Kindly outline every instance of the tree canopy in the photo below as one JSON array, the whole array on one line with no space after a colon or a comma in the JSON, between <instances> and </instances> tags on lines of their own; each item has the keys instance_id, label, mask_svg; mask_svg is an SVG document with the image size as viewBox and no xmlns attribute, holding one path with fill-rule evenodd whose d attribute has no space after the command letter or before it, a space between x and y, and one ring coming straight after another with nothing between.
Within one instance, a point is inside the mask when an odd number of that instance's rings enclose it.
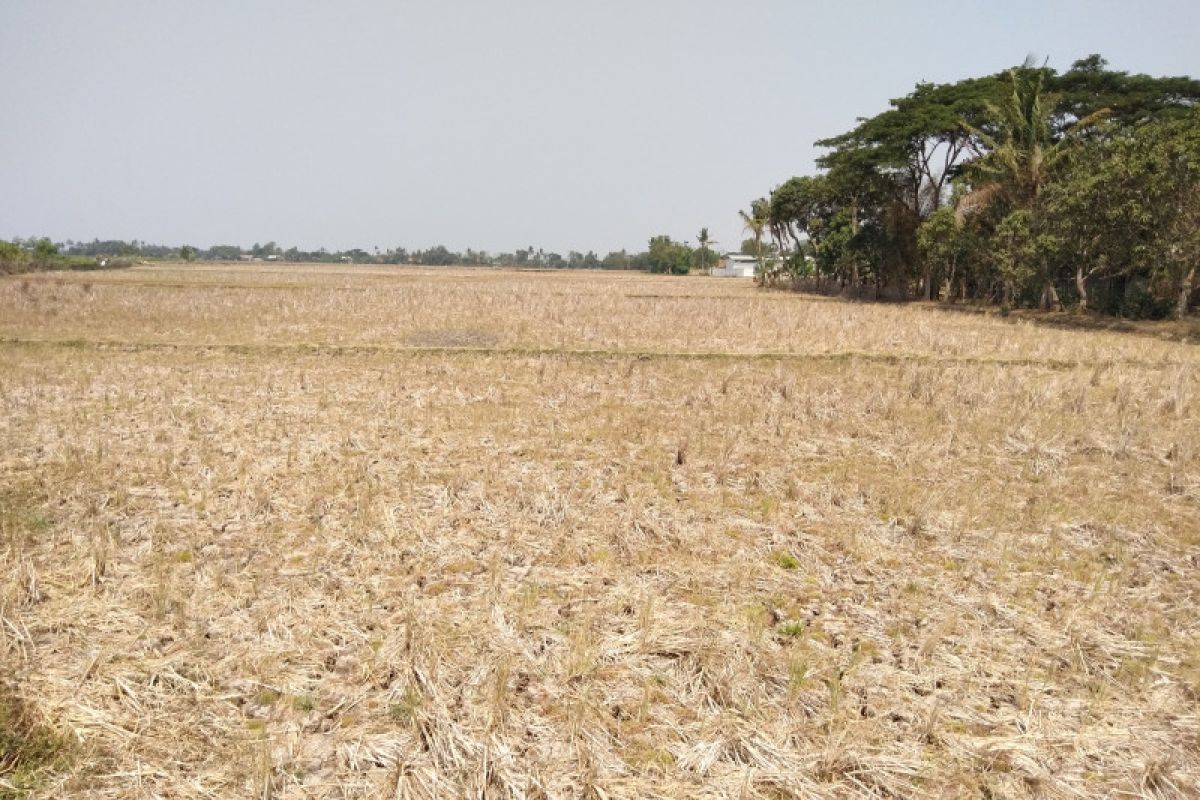
<instances>
[{"instance_id":1,"label":"tree canopy","mask_svg":"<svg viewBox=\"0 0 1200 800\"><path fill-rule=\"evenodd\" d=\"M881 297L967 300L1059 306L1065 298L1081 307L1126 314L1183 314L1195 303L1196 283L1192 245L1196 223L1193 198L1200 197L1200 179L1193 167L1195 133L1200 125L1200 81L1187 77L1154 77L1111 70L1103 57L1091 54L1062 73L1030 61L1006 71L947 84L920 83L879 114L859 120L853 130L817 142L827 150L818 160L818 175L790 178L774 188L765 202L769 212L763 226L779 251L780 272L797 284ZM741 212L751 231L755 215Z\"/></svg>"}]
</instances>

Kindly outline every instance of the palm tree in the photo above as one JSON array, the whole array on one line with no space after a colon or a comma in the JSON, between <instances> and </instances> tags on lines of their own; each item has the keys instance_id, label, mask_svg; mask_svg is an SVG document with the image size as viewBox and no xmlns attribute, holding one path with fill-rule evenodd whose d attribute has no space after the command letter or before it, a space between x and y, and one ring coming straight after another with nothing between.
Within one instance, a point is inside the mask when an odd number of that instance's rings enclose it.
<instances>
[{"instance_id":1,"label":"palm tree","mask_svg":"<svg viewBox=\"0 0 1200 800\"><path fill-rule=\"evenodd\" d=\"M763 270L763 263L762 238L770 217L769 203L762 198L752 201L750 214L744 211L738 212L744 224L744 230L748 231L753 235L755 242L758 278L761 282L765 282L766 277Z\"/></svg>"},{"instance_id":2,"label":"palm tree","mask_svg":"<svg viewBox=\"0 0 1200 800\"><path fill-rule=\"evenodd\" d=\"M997 132L995 136L963 123L989 152L969 165L969 173L975 180L977 187L960 201L960 218L986 209L1003 200L1014 210L1030 210L1034 223L1031 230L1036 231L1041 191L1057 166L1070 154L1082 133L1093 127L1110 112L1103 109L1077 121L1055 138L1051 123L1060 98L1044 91L1046 72L1027 63L1022 68L1010 70L1011 92L1002 106L987 104ZM1043 264L1039 272L1043 282L1042 307L1061 307L1052 278Z\"/></svg>"},{"instance_id":3,"label":"palm tree","mask_svg":"<svg viewBox=\"0 0 1200 800\"><path fill-rule=\"evenodd\" d=\"M707 258L708 245L711 241L708 228L703 226L698 235L698 241L700 252L701 269L706 269L710 267Z\"/></svg>"}]
</instances>

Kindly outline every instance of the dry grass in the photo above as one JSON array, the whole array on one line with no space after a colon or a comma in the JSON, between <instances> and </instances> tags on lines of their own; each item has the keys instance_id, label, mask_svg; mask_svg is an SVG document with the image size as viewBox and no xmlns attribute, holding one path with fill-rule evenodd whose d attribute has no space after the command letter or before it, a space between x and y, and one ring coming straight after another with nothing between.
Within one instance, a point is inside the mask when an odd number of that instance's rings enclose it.
<instances>
[{"instance_id":1,"label":"dry grass","mask_svg":"<svg viewBox=\"0 0 1200 800\"><path fill-rule=\"evenodd\" d=\"M994 797L1192 797L1200 784L1200 352L1190 345L1113 333L1052 330L999 319L763 293L720 278L259 267L173 267L0 281L0 664L22 705L74 755L39 777L41 797Z\"/></svg>"}]
</instances>

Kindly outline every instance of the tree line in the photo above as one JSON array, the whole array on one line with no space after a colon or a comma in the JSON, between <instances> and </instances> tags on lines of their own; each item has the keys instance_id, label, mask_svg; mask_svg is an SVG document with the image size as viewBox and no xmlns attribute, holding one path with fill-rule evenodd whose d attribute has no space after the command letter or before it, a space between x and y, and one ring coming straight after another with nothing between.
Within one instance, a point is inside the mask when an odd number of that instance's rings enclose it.
<instances>
[{"instance_id":1,"label":"tree line","mask_svg":"<svg viewBox=\"0 0 1200 800\"><path fill-rule=\"evenodd\" d=\"M1030 62L1002 73L945 84L921 83L879 115L861 119L852 131L817 142L828 151L817 160L817 175L790 178L741 213L760 260L760 282L880 298L988 302L1002 306L1074 307L1137 317L1183 316L1196 304L1200 283L1200 81L1187 77L1154 77L1111 70L1103 58L1093 54L1062 72Z\"/></svg>"},{"instance_id":2,"label":"tree line","mask_svg":"<svg viewBox=\"0 0 1200 800\"><path fill-rule=\"evenodd\" d=\"M246 248L235 245L218 245L207 248L159 245L137 240L103 240L54 242L44 237L16 238L8 242L0 241L0 271L97 266L119 266L132 264L134 260L235 261L248 259L303 263L337 263L448 266L452 265L558 269L638 270L674 274L686 273L694 267L707 268L715 264L717 258L706 228L700 231L697 247L662 236L652 237L645 252L611 251L601 258L593 251L570 251L565 255L531 246L510 252L491 253L473 249L457 252L441 245L422 250L402 247L366 250L360 248L332 251L322 248L310 251L292 247L284 249L272 241Z\"/></svg>"}]
</instances>

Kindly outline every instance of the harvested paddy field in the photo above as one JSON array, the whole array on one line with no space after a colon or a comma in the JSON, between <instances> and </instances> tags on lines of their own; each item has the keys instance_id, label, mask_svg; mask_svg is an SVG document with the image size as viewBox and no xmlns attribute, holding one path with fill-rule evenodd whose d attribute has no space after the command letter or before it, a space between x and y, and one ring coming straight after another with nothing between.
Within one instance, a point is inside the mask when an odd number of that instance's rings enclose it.
<instances>
[{"instance_id":1,"label":"harvested paddy field","mask_svg":"<svg viewBox=\"0 0 1200 800\"><path fill-rule=\"evenodd\" d=\"M1196 797L1200 783L1200 357L1197 346L1138 335L1061 329L918 306L868 305L757 290L736 280L635 275L332 267L165 265L123 271L0 278L0 797L271 798L537 798Z\"/></svg>"}]
</instances>

